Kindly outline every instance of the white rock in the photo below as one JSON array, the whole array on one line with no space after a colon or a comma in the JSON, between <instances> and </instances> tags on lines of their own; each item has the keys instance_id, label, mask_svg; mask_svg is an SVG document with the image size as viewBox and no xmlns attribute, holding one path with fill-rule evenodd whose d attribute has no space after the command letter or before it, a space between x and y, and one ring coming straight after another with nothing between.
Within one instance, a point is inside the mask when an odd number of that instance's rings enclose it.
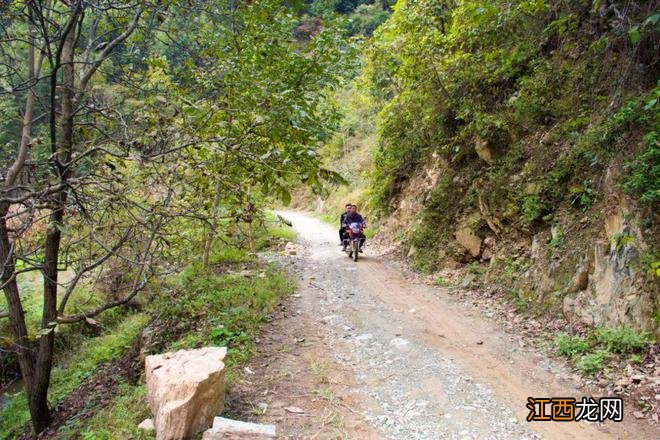
<instances>
[{"instance_id":1,"label":"white rock","mask_svg":"<svg viewBox=\"0 0 660 440\"><path fill-rule=\"evenodd\" d=\"M214 417L212 428L204 432L201 440L240 439L249 439L256 440L276 438L276 427L273 425L263 425L233 420L220 417Z\"/></svg>"},{"instance_id":2,"label":"white rock","mask_svg":"<svg viewBox=\"0 0 660 440\"><path fill-rule=\"evenodd\" d=\"M396 346L394 347L401 348L407 346L409 343L409 341L403 338L395 338L390 341L390 344Z\"/></svg>"},{"instance_id":3,"label":"white rock","mask_svg":"<svg viewBox=\"0 0 660 440\"><path fill-rule=\"evenodd\" d=\"M226 347L208 347L195 350L185 350L146 357L145 363L147 398L151 410L155 417L156 440L172 440L192 437L196 433L204 431L211 426L214 416L222 412L224 404L224 360L227 351Z\"/></svg>"},{"instance_id":4,"label":"white rock","mask_svg":"<svg viewBox=\"0 0 660 440\"><path fill-rule=\"evenodd\" d=\"M144 419L138 426L137 429L145 431L150 432L155 430L155 425L153 419Z\"/></svg>"}]
</instances>

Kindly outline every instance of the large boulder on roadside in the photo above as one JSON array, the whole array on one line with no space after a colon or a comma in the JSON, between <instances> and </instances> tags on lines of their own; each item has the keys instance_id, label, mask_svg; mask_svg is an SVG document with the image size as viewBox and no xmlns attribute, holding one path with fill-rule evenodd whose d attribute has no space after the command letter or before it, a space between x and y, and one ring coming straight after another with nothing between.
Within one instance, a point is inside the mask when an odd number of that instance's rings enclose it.
<instances>
[{"instance_id":1,"label":"large boulder on roadside","mask_svg":"<svg viewBox=\"0 0 660 440\"><path fill-rule=\"evenodd\" d=\"M245 422L219 417L215 417L211 428L204 432L202 440L248 439L253 440L266 440L276 438L276 427L273 425L267 425Z\"/></svg>"},{"instance_id":2,"label":"large boulder on roadside","mask_svg":"<svg viewBox=\"0 0 660 440\"><path fill-rule=\"evenodd\" d=\"M214 416L222 412L224 404L224 360L227 351L226 347L207 347L199 349L181 351L148 356L145 360L145 368L148 404L155 418L156 436L157 440L172 440L192 437L195 433L202 432L211 426Z\"/></svg>"}]
</instances>

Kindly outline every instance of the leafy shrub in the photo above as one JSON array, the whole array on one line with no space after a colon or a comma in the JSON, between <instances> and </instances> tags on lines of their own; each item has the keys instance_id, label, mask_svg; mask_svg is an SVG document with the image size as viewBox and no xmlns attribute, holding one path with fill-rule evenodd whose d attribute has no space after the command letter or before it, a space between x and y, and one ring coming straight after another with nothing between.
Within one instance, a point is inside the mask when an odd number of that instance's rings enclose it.
<instances>
[{"instance_id":1,"label":"leafy shrub","mask_svg":"<svg viewBox=\"0 0 660 440\"><path fill-rule=\"evenodd\" d=\"M555 344L557 348L557 352L561 355L568 357L572 357L578 354L583 354L590 350L590 343L585 339L578 336L571 336L564 333L560 333L555 338Z\"/></svg>"},{"instance_id":2,"label":"leafy shrub","mask_svg":"<svg viewBox=\"0 0 660 440\"><path fill-rule=\"evenodd\" d=\"M650 343L650 338L648 333L639 333L632 329L624 327L612 328L601 327L596 329L595 335L597 341L605 345L608 351L616 353L627 353L644 350Z\"/></svg>"},{"instance_id":3,"label":"leafy shrub","mask_svg":"<svg viewBox=\"0 0 660 440\"><path fill-rule=\"evenodd\" d=\"M569 191L570 192L571 202L572 205L578 208L583 212L590 208L595 202L597 198L597 194L595 190L591 187L591 183L589 181L585 181L583 185L576 186L572 186Z\"/></svg>"},{"instance_id":4,"label":"leafy shrub","mask_svg":"<svg viewBox=\"0 0 660 440\"><path fill-rule=\"evenodd\" d=\"M520 312L524 312L528 310L530 305L530 301L523 290L516 288L510 289L509 297L515 308Z\"/></svg>"},{"instance_id":5,"label":"leafy shrub","mask_svg":"<svg viewBox=\"0 0 660 440\"><path fill-rule=\"evenodd\" d=\"M597 352L585 355L578 361L576 365L583 373L588 374L594 374L602 370L604 365L604 361L609 357L609 353L607 351L599 350Z\"/></svg>"},{"instance_id":6,"label":"leafy shrub","mask_svg":"<svg viewBox=\"0 0 660 440\"><path fill-rule=\"evenodd\" d=\"M625 168L627 173L627 177L623 183L624 190L631 194L637 195L642 202L651 204L660 201L660 134L657 130L653 130L646 135L644 140L645 144L645 149L639 156L627 162Z\"/></svg>"},{"instance_id":7,"label":"leafy shrub","mask_svg":"<svg viewBox=\"0 0 660 440\"><path fill-rule=\"evenodd\" d=\"M529 195L531 196L526 196L523 200L521 208L522 217L528 224L533 222L538 219L542 216L546 209L545 203L541 197L537 195Z\"/></svg>"}]
</instances>

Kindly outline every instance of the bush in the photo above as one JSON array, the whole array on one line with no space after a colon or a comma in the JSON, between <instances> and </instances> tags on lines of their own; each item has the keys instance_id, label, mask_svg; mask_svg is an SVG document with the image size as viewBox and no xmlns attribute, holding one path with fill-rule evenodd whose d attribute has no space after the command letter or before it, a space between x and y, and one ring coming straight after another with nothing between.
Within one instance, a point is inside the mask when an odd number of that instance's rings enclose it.
<instances>
[{"instance_id":1,"label":"bush","mask_svg":"<svg viewBox=\"0 0 660 440\"><path fill-rule=\"evenodd\" d=\"M623 187L628 193L637 195L642 202L650 204L657 203L660 199L660 134L657 130L653 130L645 136L645 149L639 156L627 162L625 167L628 175L623 183Z\"/></svg>"},{"instance_id":2,"label":"bush","mask_svg":"<svg viewBox=\"0 0 660 440\"><path fill-rule=\"evenodd\" d=\"M609 352L602 350L600 350L595 353L585 355L577 362L577 366L583 373L588 374L594 374L602 370L604 361L609 357Z\"/></svg>"},{"instance_id":3,"label":"bush","mask_svg":"<svg viewBox=\"0 0 660 440\"><path fill-rule=\"evenodd\" d=\"M584 338L577 336L571 336L564 333L560 333L555 338L555 344L559 354L570 358L578 354L586 353L590 348L589 342Z\"/></svg>"},{"instance_id":4,"label":"bush","mask_svg":"<svg viewBox=\"0 0 660 440\"><path fill-rule=\"evenodd\" d=\"M522 217L527 223L531 223L538 219L542 216L546 209L545 203L540 196L536 195L531 195L524 198L521 209Z\"/></svg>"},{"instance_id":5,"label":"bush","mask_svg":"<svg viewBox=\"0 0 660 440\"><path fill-rule=\"evenodd\" d=\"M608 351L616 353L628 353L640 351L647 347L650 343L650 338L648 333L639 333L629 328L622 327L618 328L609 328L601 327L596 329L595 334L597 341L605 345Z\"/></svg>"}]
</instances>

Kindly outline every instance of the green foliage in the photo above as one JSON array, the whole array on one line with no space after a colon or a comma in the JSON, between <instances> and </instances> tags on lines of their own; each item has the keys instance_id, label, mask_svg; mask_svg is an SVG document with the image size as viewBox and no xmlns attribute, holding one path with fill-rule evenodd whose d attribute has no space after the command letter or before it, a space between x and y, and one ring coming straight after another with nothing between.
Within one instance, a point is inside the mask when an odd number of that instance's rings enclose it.
<instances>
[{"instance_id":1,"label":"green foliage","mask_svg":"<svg viewBox=\"0 0 660 440\"><path fill-rule=\"evenodd\" d=\"M484 273L485 269L478 261L474 261L470 263L467 266L468 273L476 275L480 275Z\"/></svg>"},{"instance_id":2,"label":"green foliage","mask_svg":"<svg viewBox=\"0 0 660 440\"><path fill-rule=\"evenodd\" d=\"M530 299L530 295L523 290L519 288L512 288L509 292L509 298L511 302L514 306L519 312L525 312L529 310L531 302Z\"/></svg>"},{"instance_id":3,"label":"green foliage","mask_svg":"<svg viewBox=\"0 0 660 440\"><path fill-rule=\"evenodd\" d=\"M590 181L585 181L583 185L577 186L573 186L569 189L571 198L570 203L577 207L583 212L590 208L595 202L597 197L597 193L591 186Z\"/></svg>"},{"instance_id":4,"label":"green foliage","mask_svg":"<svg viewBox=\"0 0 660 440\"><path fill-rule=\"evenodd\" d=\"M77 423L72 429L60 429L61 438L75 438L77 434L84 440L113 440L117 438L129 438L139 440L145 440L153 437L150 433L137 429L137 425L144 419L151 417L150 411L145 403L146 399L146 389L144 385L133 386L123 383L119 385L117 398L113 400L109 406L98 411L90 420L85 422L83 431L79 432L80 428Z\"/></svg>"},{"instance_id":5,"label":"green foliage","mask_svg":"<svg viewBox=\"0 0 660 440\"><path fill-rule=\"evenodd\" d=\"M521 216L524 221L528 223L531 223L539 219L545 213L547 209L544 200L538 195L530 195L523 198L521 209Z\"/></svg>"},{"instance_id":6,"label":"green foliage","mask_svg":"<svg viewBox=\"0 0 660 440\"><path fill-rule=\"evenodd\" d=\"M660 133L656 128L645 135L644 140L644 150L636 157L628 160L625 167L628 174L623 183L623 187L627 192L637 195L643 203L654 204L660 201Z\"/></svg>"},{"instance_id":7,"label":"green foliage","mask_svg":"<svg viewBox=\"0 0 660 440\"><path fill-rule=\"evenodd\" d=\"M559 354L568 357L572 357L579 354L583 354L590 350L591 346L587 340L578 336L573 336L563 333L558 333L555 338L555 345Z\"/></svg>"},{"instance_id":8,"label":"green foliage","mask_svg":"<svg viewBox=\"0 0 660 440\"><path fill-rule=\"evenodd\" d=\"M600 350L594 353L587 354L581 357L581 359L577 362L576 366L585 374L590 375L594 374L600 371L604 368L604 362L609 358L609 352Z\"/></svg>"},{"instance_id":9,"label":"green foliage","mask_svg":"<svg viewBox=\"0 0 660 440\"><path fill-rule=\"evenodd\" d=\"M131 347L134 340L147 322L149 317L143 314L135 314L118 324L117 328L109 328L105 335L85 340L75 352L69 352L67 357L61 360L52 373L51 386L49 390L49 400L53 406L79 385L87 378L93 375L97 368L102 364L120 357ZM25 393L21 391L19 394L9 399L0 411L0 438L4 439L15 438L16 434L21 432L24 426L29 420L29 415Z\"/></svg>"},{"instance_id":10,"label":"green foliage","mask_svg":"<svg viewBox=\"0 0 660 440\"><path fill-rule=\"evenodd\" d=\"M386 9L385 11L379 1L371 4L362 4L356 8L349 18L348 30L350 35L363 35L368 37L371 36L376 29L389 18L390 14Z\"/></svg>"},{"instance_id":11,"label":"green foliage","mask_svg":"<svg viewBox=\"0 0 660 440\"><path fill-rule=\"evenodd\" d=\"M591 375L600 371L606 366L608 361L615 359L623 359L627 356L629 363L640 363L642 359L641 353L649 347L653 340L649 333L639 332L629 328L623 327L614 328L598 327L585 338L580 336L572 336L561 332L555 336L555 344L558 354L574 359L579 355L582 355L575 365L585 374Z\"/></svg>"},{"instance_id":12,"label":"green foliage","mask_svg":"<svg viewBox=\"0 0 660 440\"><path fill-rule=\"evenodd\" d=\"M365 47L363 73L359 79L380 109L377 119L377 141L369 183L370 203L380 217L389 213L413 176L423 176L430 164L451 180L441 182L425 198L422 209L408 238L417 251L414 264L425 271L436 267L441 245L451 240L451 230L459 217L474 211L484 202L494 216L509 225L524 225L528 230L552 222L557 210L586 212L599 202L603 171L619 158L629 156L624 188L652 205L658 193L658 144L655 126L658 91L648 92L649 69L617 79L616 91L608 64L621 63L636 55L613 47L630 48L625 32L596 31L584 18L585 10L574 2L537 1L493 2L466 0L451 2L401 0L394 6L392 17L378 28ZM658 25L654 18L642 16L641 10L626 17L627 23L649 30ZM475 145L486 145L495 162L487 164L475 153ZM642 153L628 156L642 130L646 134Z\"/></svg>"},{"instance_id":13,"label":"green foliage","mask_svg":"<svg viewBox=\"0 0 660 440\"><path fill-rule=\"evenodd\" d=\"M210 344L229 347L228 366L239 365L246 361L252 347L252 337L260 324L266 319L266 315L284 295L291 292L294 287L292 280L285 276L274 266L262 267L255 262L254 257L239 257L232 255L230 260L214 260L214 264L206 271L197 264L191 265L170 288L175 300L167 299L158 302L157 307L162 318L177 323L181 328L190 329L182 335L172 335L172 343L175 348L194 348ZM250 262L247 276L237 269L245 267L245 262ZM219 267L228 270L228 274L216 273Z\"/></svg>"},{"instance_id":14,"label":"green foliage","mask_svg":"<svg viewBox=\"0 0 660 440\"><path fill-rule=\"evenodd\" d=\"M635 238L633 234L627 230L622 231L624 232L619 232L614 234L611 239L614 246L617 252L619 252L626 247L629 246L635 242Z\"/></svg>"},{"instance_id":15,"label":"green foliage","mask_svg":"<svg viewBox=\"0 0 660 440\"><path fill-rule=\"evenodd\" d=\"M442 287L454 287L454 283L442 277L437 277L433 282L434 285Z\"/></svg>"},{"instance_id":16,"label":"green foliage","mask_svg":"<svg viewBox=\"0 0 660 440\"><path fill-rule=\"evenodd\" d=\"M595 332L595 336L597 341L605 346L605 349L610 352L622 354L636 352L643 350L649 346L651 342L650 334L644 332L640 333L632 329L625 327L614 328L598 327Z\"/></svg>"}]
</instances>

